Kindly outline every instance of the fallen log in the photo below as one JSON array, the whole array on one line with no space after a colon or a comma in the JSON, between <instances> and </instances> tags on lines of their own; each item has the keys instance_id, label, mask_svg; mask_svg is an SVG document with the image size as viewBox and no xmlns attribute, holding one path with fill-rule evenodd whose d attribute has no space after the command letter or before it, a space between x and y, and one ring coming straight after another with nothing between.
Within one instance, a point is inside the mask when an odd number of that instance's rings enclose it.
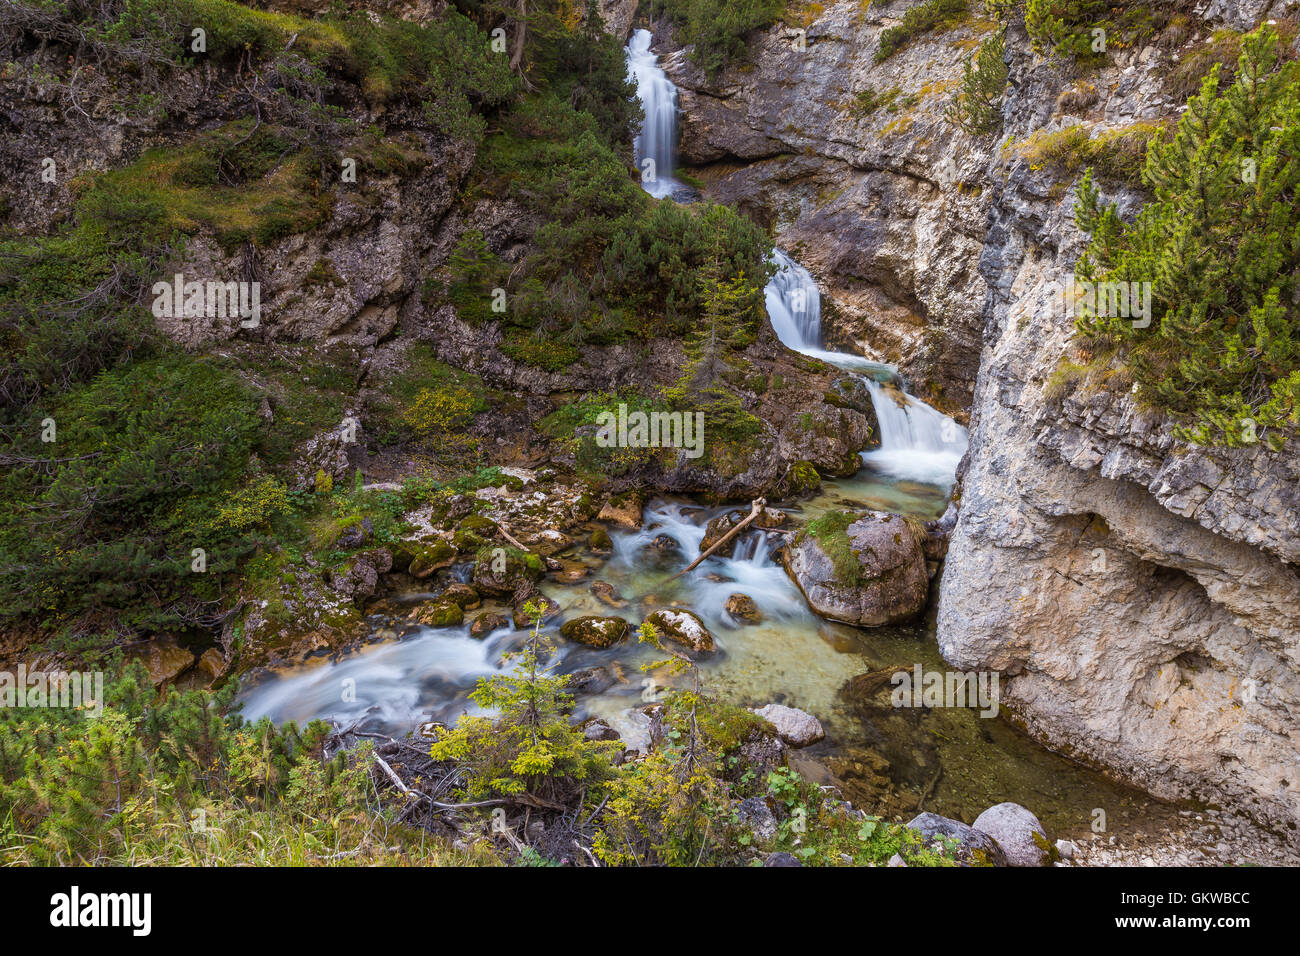
<instances>
[{"instance_id":1,"label":"fallen log","mask_svg":"<svg viewBox=\"0 0 1300 956\"><path fill-rule=\"evenodd\" d=\"M766 503L765 498L757 498L751 504L751 510L749 514L688 566L668 579L673 580L690 572L755 520L764 511Z\"/></svg>"}]
</instances>

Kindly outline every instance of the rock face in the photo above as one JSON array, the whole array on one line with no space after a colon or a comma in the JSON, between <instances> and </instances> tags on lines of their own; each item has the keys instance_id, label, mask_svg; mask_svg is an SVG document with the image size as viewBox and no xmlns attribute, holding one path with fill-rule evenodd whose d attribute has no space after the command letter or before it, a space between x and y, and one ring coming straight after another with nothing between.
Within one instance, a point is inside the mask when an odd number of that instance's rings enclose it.
<instances>
[{"instance_id":1,"label":"rock face","mask_svg":"<svg viewBox=\"0 0 1300 956\"><path fill-rule=\"evenodd\" d=\"M781 740L793 747L805 747L822 739L826 736L822 725L815 717L801 710L774 703L755 710L754 713L774 726Z\"/></svg>"},{"instance_id":2,"label":"rock face","mask_svg":"<svg viewBox=\"0 0 1300 956\"><path fill-rule=\"evenodd\" d=\"M1098 381L1053 377L1063 360L1072 358L1073 323L1059 295L1085 240L1073 223L1074 186L1062 191L1051 172L1018 160L996 177L990 169L991 227L977 267L989 289L960 511L939 593L938 638L944 658L959 668L1001 671L1001 701L1039 739L1110 768L1161 797L1191 796L1241 807L1258 819L1293 826L1300 822L1300 796L1294 742L1300 735L1300 452L1294 441L1277 454L1258 445L1232 450L1206 450L1174 441L1171 422L1137 405L1122 372ZM1098 90L1110 89L1095 114L1132 120L1167 116L1175 106L1159 95L1161 59L1154 48L1129 51L1093 81ZM1014 137L1074 119L1048 115L1064 81L1023 55L1016 55L1004 110L1005 130ZM1256 8L1230 2L1216 7L1215 17L1235 26L1249 25ZM1112 185L1103 188L1127 216L1136 211L1142 199Z\"/></svg>"},{"instance_id":3,"label":"rock face","mask_svg":"<svg viewBox=\"0 0 1300 956\"><path fill-rule=\"evenodd\" d=\"M731 203L775 230L777 241L817 278L823 297L823 330L827 343L900 364L903 373L946 411L960 413L970 402L978 360L985 277L974 267L982 246L990 193L962 187L982 163L984 146L954 133L940 117L954 80L960 80L966 41L982 38L978 24L923 37L880 64L873 63L880 33L902 14L890 5L841 0L817 7L802 49L796 49L797 32L781 22L750 40L750 59L711 79L674 46L670 28L656 25L664 67L678 87L681 110L680 152L709 199ZM858 94L871 90L915 102L908 109L857 110Z\"/></svg>"},{"instance_id":4,"label":"rock face","mask_svg":"<svg viewBox=\"0 0 1300 956\"><path fill-rule=\"evenodd\" d=\"M832 620L863 626L878 626L907 620L924 609L928 592L928 577L924 552L915 532L901 516L878 512L864 512L842 532L831 532L820 538L804 530L784 552L785 568L816 612Z\"/></svg>"},{"instance_id":5,"label":"rock face","mask_svg":"<svg viewBox=\"0 0 1300 956\"><path fill-rule=\"evenodd\" d=\"M975 832L986 834L1000 847L1008 865L1021 867L1044 866L1050 862L1050 845L1045 831L1035 815L1024 807L1009 801L988 808L976 818L971 827Z\"/></svg>"}]
</instances>

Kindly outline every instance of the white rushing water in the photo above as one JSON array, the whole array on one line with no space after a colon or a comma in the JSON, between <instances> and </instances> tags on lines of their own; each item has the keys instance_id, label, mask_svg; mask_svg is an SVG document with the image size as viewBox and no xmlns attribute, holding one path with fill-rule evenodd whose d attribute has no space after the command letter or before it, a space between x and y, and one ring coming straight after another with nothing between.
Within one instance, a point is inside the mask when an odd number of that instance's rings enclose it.
<instances>
[{"instance_id":1,"label":"white rushing water","mask_svg":"<svg viewBox=\"0 0 1300 956\"><path fill-rule=\"evenodd\" d=\"M633 34L626 48L629 79L634 80L645 116L642 126L633 143L637 167L641 171L643 188L655 198L668 197L680 184L673 177L676 149L677 126L679 113L677 89L660 66L656 57L650 50L652 35L648 30L638 29Z\"/></svg>"},{"instance_id":2,"label":"white rushing water","mask_svg":"<svg viewBox=\"0 0 1300 956\"><path fill-rule=\"evenodd\" d=\"M766 305L774 330L785 346L859 375L869 389L880 426L880 447L862 454L864 465L892 477L950 486L967 444L967 431L949 418L898 387L896 371L892 367L854 355L822 349L820 292L812 275L782 250L775 249L772 258L779 268L765 288Z\"/></svg>"}]
</instances>

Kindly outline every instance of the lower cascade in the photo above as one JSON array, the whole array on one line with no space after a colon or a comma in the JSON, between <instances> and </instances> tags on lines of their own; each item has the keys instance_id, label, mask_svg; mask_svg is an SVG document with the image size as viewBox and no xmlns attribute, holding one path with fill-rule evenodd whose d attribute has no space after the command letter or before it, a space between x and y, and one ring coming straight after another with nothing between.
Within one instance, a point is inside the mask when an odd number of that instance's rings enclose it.
<instances>
[{"instance_id":1,"label":"lower cascade","mask_svg":"<svg viewBox=\"0 0 1300 956\"><path fill-rule=\"evenodd\" d=\"M950 486L967 445L967 429L902 389L895 367L850 354L822 349L820 290L811 274L781 249L775 249L772 258L778 269L765 288L766 304L773 328L785 346L849 371L864 381L870 393L879 425L879 447L863 453L864 464L877 471L901 479L907 479Z\"/></svg>"}]
</instances>

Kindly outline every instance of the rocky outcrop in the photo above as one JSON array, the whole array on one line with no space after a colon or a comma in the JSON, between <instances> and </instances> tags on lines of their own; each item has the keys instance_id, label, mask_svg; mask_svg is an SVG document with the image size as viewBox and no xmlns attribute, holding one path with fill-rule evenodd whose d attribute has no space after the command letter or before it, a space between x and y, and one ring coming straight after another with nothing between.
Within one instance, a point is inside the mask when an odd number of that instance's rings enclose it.
<instances>
[{"instance_id":1,"label":"rocky outcrop","mask_svg":"<svg viewBox=\"0 0 1300 956\"><path fill-rule=\"evenodd\" d=\"M1048 744L1106 766L1160 797L1191 796L1241 807L1263 821L1300 825L1294 740L1300 735L1300 471L1294 442L1277 454L1259 446L1211 452L1175 441L1171 421L1137 405L1123 373L1075 380L1055 374L1072 349L1073 320L1062 309L1058 290L1071 273L1084 239L1072 223L1073 190L1054 185L1052 173L1014 160L1003 177L993 177L993 220L979 266L990 289L960 513L941 585L938 630L941 652L956 667L1002 671L1001 704ZM1096 109L1108 119L1128 121L1163 116L1172 108L1156 94L1161 59L1150 48L1125 54L1094 83L1114 90ZM1004 117L1013 137L1054 121L1047 113L1061 85L1037 60L1016 56ZM1109 188L1129 215L1141 198Z\"/></svg>"},{"instance_id":2,"label":"rocky outcrop","mask_svg":"<svg viewBox=\"0 0 1300 956\"><path fill-rule=\"evenodd\" d=\"M829 528L817 534L802 531L784 552L784 566L815 611L829 619L862 626L876 626L900 622L915 616L925 607L929 578L920 539L907 520L898 515L866 511L841 530Z\"/></svg>"},{"instance_id":3,"label":"rocky outcrop","mask_svg":"<svg viewBox=\"0 0 1300 956\"><path fill-rule=\"evenodd\" d=\"M992 25L986 23L920 39L881 64L872 62L880 33L901 15L887 5L842 0L818 7L804 37L781 22L751 39L749 60L711 79L674 46L667 24L655 29L665 69L678 87L682 111L681 156L709 199L731 203L775 229L777 241L816 277L823 294L823 331L828 344L897 363L922 396L959 417L970 402L978 360L985 278L975 267L983 241L990 196L971 182L988 157L987 145L953 133L940 117L971 41ZM891 106L863 112L860 95L892 95Z\"/></svg>"}]
</instances>

